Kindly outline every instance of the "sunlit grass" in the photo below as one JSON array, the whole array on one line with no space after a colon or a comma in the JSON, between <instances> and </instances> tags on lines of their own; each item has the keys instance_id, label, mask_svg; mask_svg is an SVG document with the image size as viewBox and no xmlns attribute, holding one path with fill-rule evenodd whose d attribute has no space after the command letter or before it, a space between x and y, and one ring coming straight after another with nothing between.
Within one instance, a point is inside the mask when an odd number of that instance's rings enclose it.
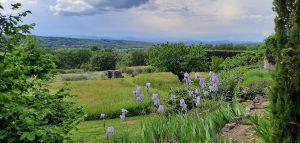
<instances>
[{"instance_id":1,"label":"sunlit grass","mask_svg":"<svg viewBox=\"0 0 300 143\"><path fill-rule=\"evenodd\" d=\"M118 117L122 108L125 108L129 110L139 110L140 106L147 106L149 103L150 105L152 93L157 92L163 99L163 97L167 98L168 96L169 89L173 87L178 86L181 84L175 75L168 73L155 73L151 74L144 74L134 77L135 78L130 77L121 79L105 80L87 80L77 81L59 82L51 83L50 86L51 89L58 89L62 87L70 87L70 93L77 96L74 100L84 107L84 109L89 116L97 116L101 113L105 113L112 117ZM145 95L145 99L142 103L138 103L132 93L137 86L142 87L142 90ZM148 92L145 86L147 82L151 82L151 87ZM134 113L132 112L128 115L130 116Z\"/></svg>"},{"instance_id":2,"label":"sunlit grass","mask_svg":"<svg viewBox=\"0 0 300 143\"><path fill-rule=\"evenodd\" d=\"M138 136L141 132L141 126L140 124L142 120L146 120L152 116L154 115L148 115L146 116L141 116L131 117L127 118L128 128L127 127L125 122L120 119L116 119L106 120L105 122L106 126L104 129L103 125L103 121L101 120L87 121L81 123L77 126L77 130L73 130L71 133L72 135L71 137L74 142L86 142L93 143L106 142L107 140L105 134L106 131L109 126L113 126L115 128L115 132L113 136L110 138L113 138L117 140L122 137L127 136L130 138L134 138Z\"/></svg>"}]
</instances>

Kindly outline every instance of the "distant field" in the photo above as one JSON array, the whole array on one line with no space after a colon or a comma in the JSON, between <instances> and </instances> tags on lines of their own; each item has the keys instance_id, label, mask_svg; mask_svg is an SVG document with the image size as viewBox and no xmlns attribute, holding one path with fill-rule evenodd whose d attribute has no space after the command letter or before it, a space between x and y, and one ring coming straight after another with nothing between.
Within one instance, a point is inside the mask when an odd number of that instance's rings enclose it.
<instances>
[{"instance_id":1,"label":"distant field","mask_svg":"<svg viewBox=\"0 0 300 143\"><path fill-rule=\"evenodd\" d=\"M57 82L51 83L50 86L51 89L58 89L66 86L70 88L71 94L77 95L76 101L81 105L83 105L86 112L89 116L97 116L101 113L105 113L112 117L118 117L122 108L134 111L138 108L143 108L140 106L147 106L150 104L151 98L153 92L159 93L162 98L168 98L168 93L169 89L180 84L176 76L170 73L153 73L151 74L145 74L139 75L133 78L132 77L120 79L106 80L85 80L79 81ZM137 86L143 87L142 90L145 95L145 99L142 103L138 103L132 93ZM145 84L150 81L152 87L148 93L146 89ZM129 115L136 114L131 112Z\"/></svg>"}]
</instances>

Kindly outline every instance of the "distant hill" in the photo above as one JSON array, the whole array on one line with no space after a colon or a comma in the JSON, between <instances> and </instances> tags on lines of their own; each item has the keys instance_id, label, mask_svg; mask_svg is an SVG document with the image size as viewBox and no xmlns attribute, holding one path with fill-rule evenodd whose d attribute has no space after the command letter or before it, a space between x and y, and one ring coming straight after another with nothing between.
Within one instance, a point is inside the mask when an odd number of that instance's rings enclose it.
<instances>
[{"instance_id":1,"label":"distant hill","mask_svg":"<svg viewBox=\"0 0 300 143\"><path fill-rule=\"evenodd\" d=\"M105 48L124 49L134 49L147 48L152 46L153 44L154 43L146 42L135 41L119 40L114 40L94 39L82 39L76 38L56 37L50 37L36 36L37 40L37 42L47 48L87 48L95 46L99 48Z\"/></svg>"}]
</instances>

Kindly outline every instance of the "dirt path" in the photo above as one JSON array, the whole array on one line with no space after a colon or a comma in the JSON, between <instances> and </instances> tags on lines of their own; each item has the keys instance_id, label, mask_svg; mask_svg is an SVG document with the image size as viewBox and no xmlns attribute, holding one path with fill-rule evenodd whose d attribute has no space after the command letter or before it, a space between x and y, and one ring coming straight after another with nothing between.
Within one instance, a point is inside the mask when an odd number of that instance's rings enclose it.
<instances>
[{"instance_id":1,"label":"dirt path","mask_svg":"<svg viewBox=\"0 0 300 143\"><path fill-rule=\"evenodd\" d=\"M224 139L229 140L233 140L238 142L257 143L263 143L263 142L259 137L255 135L255 130L251 127L253 126L246 124L241 123L243 122L235 122L227 124L222 128L220 135L221 138ZM248 106L247 105L245 116L249 116L260 115L264 114L268 105L268 103L267 99L262 96L258 96L253 100L245 102Z\"/></svg>"}]
</instances>

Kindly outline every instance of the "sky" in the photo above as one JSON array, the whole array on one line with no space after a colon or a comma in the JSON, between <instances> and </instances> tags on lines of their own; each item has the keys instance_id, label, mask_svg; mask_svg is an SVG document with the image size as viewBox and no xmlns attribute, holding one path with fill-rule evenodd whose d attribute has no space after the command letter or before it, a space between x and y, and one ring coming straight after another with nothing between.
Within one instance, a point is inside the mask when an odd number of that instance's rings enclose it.
<instances>
[{"instance_id":1,"label":"sky","mask_svg":"<svg viewBox=\"0 0 300 143\"><path fill-rule=\"evenodd\" d=\"M63 36L70 37L74 36L91 37L93 36L108 39L117 39L147 41L218 41L223 40L261 42L269 35L274 33L274 20L275 14L272 10L272 0L0 0L0 3L7 9L10 3L21 2L23 5L23 10L31 10L32 14L23 20L27 23L36 23L35 29L31 33L35 35L48 36ZM0 13L4 14L8 14L12 12L6 9Z\"/></svg>"}]
</instances>

